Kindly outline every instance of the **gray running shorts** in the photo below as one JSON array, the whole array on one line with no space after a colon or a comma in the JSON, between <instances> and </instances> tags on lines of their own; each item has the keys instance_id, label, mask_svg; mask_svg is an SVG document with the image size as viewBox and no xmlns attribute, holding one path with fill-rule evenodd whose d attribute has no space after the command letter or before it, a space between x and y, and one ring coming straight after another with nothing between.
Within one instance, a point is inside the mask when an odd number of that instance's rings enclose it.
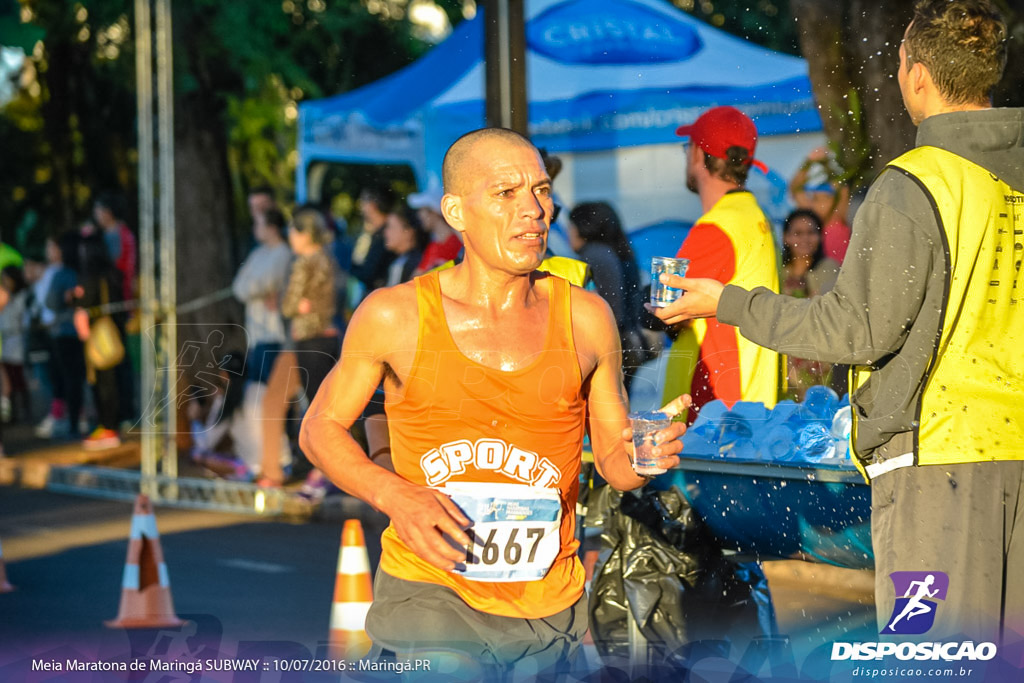
<instances>
[{"instance_id":1,"label":"gray running shorts","mask_svg":"<svg viewBox=\"0 0 1024 683\"><path fill-rule=\"evenodd\" d=\"M446 673L454 678L472 679L479 674L483 680L510 672L516 679L567 673L576 670L578 649L588 627L587 598L585 592L574 605L549 617L534 619L515 618L484 613L470 607L451 589L437 585L400 579L378 570L374 582L374 600L366 618L366 630L375 645L370 658L389 650L401 659L440 658L437 666L449 669Z\"/></svg>"}]
</instances>

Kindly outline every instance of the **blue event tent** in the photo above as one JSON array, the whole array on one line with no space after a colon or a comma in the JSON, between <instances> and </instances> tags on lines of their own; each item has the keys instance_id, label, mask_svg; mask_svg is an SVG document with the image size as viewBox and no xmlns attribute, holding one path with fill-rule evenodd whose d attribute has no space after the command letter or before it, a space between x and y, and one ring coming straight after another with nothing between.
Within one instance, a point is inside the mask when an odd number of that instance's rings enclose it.
<instances>
[{"instance_id":1,"label":"blue event tent","mask_svg":"<svg viewBox=\"0 0 1024 683\"><path fill-rule=\"evenodd\" d=\"M569 155L679 142L674 132L679 125L692 122L707 106L730 103L749 113L763 137L821 131L804 59L770 51L704 24L662 0L526 0L527 80L531 137L538 146ZM460 24L449 37L412 65L365 87L335 97L303 103L299 111L299 161L297 189L300 199L316 189L307 186L311 167L318 162L409 163L422 186L436 178L445 149L458 135L484 125L483 15L479 15Z\"/></svg>"}]
</instances>

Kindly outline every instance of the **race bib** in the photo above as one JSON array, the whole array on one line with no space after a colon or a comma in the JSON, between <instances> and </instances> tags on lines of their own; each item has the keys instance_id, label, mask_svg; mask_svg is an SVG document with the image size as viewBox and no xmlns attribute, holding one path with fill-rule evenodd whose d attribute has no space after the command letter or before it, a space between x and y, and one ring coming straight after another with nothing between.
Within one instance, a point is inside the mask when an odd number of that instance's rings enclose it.
<instances>
[{"instance_id":1,"label":"race bib","mask_svg":"<svg viewBox=\"0 0 1024 683\"><path fill-rule=\"evenodd\" d=\"M456 566L455 573L473 581L505 582L538 580L545 576L559 553L561 545L560 537L561 503L556 489L514 484L475 483L457 482L438 489L449 496L472 522L472 527L466 531L473 540L467 551L465 563Z\"/></svg>"}]
</instances>

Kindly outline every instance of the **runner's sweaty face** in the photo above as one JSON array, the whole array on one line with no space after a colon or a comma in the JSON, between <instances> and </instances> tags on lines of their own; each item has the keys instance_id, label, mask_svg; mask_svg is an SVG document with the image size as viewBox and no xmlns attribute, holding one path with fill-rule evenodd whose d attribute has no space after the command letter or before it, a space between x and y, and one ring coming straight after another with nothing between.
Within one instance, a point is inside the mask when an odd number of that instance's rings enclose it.
<instances>
[{"instance_id":1,"label":"runner's sweaty face","mask_svg":"<svg viewBox=\"0 0 1024 683\"><path fill-rule=\"evenodd\" d=\"M526 274L536 269L544 258L553 205L550 180L538 152L532 146L498 139L481 140L473 149L460 196L462 220L460 228L464 231L467 254L476 256L492 267L515 274Z\"/></svg>"}]
</instances>

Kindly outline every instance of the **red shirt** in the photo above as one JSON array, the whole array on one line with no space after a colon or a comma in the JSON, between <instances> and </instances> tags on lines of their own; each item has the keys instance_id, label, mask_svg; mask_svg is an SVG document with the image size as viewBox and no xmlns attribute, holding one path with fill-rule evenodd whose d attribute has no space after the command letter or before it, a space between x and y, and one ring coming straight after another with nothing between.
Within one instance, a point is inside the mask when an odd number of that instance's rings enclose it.
<instances>
[{"instance_id":1,"label":"red shirt","mask_svg":"<svg viewBox=\"0 0 1024 683\"><path fill-rule=\"evenodd\" d=\"M135 283L137 275L137 245L133 232L121 221L118 225L118 234L120 242L120 253L114 264L123 277L123 295L125 302L134 299Z\"/></svg>"},{"instance_id":2,"label":"red shirt","mask_svg":"<svg viewBox=\"0 0 1024 683\"><path fill-rule=\"evenodd\" d=\"M417 270L421 272L425 272L454 259L462 248L462 243L456 234L451 234L445 241L441 242L432 241L425 249Z\"/></svg>"},{"instance_id":3,"label":"red shirt","mask_svg":"<svg viewBox=\"0 0 1024 683\"><path fill-rule=\"evenodd\" d=\"M731 405L741 399L741 386L739 370L739 352L733 327L722 324L713 318L707 320L707 331L701 346L691 385L691 395L694 407L698 408L716 399L720 399ZM714 223L698 223L692 227L675 257L690 259L686 277L701 278L711 278L726 283L734 278L736 261L733 244L724 231ZM697 410L688 412L689 422L696 418Z\"/></svg>"},{"instance_id":4,"label":"red shirt","mask_svg":"<svg viewBox=\"0 0 1024 683\"><path fill-rule=\"evenodd\" d=\"M822 242L825 255L830 258L841 264L848 248L851 234L851 229L845 222L840 219L834 219L827 224L824 228Z\"/></svg>"}]
</instances>

